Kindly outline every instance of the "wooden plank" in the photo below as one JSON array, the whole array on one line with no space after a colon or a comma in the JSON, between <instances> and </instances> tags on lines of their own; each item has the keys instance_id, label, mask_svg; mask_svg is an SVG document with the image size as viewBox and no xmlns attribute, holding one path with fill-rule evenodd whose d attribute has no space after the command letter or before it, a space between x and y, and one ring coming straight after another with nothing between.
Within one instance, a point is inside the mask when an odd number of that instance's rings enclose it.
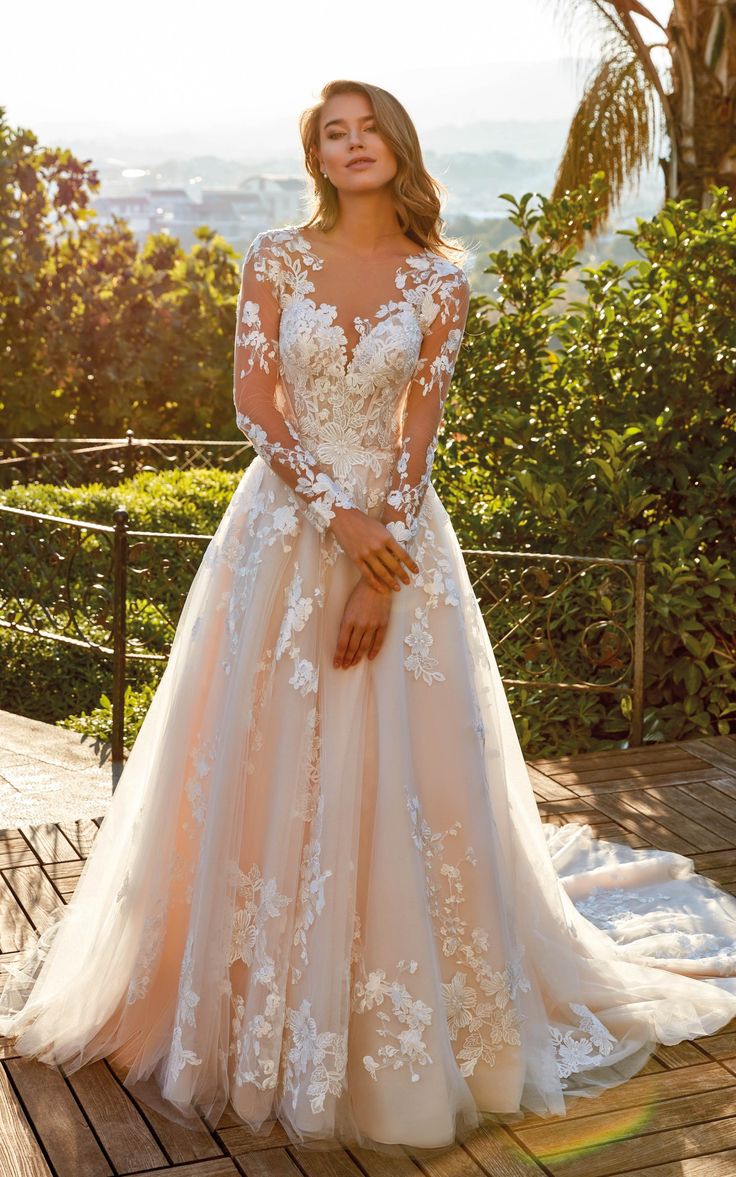
<instances>
[{"instance_id":1,"label":"wooden plank","mask_svg":"<svg viewBox=\"0 0 736 1177\"><path fill-rule=\"evenodd\" d=\"M158 1139L173 1163L177 1165L185 1163L220 1157L223 1150L203 1124L200 1128L189 1128L171 1120L138 1100L134 1100L145 1120L150 1124Z\"/></svg>"},{"instance_id":2,"label":"wooden plank","mask_svg":"<svg viewBox=\"0 0 736 1177\"><path fill-rule=\"evenodd\" d=\"M374 1150L351 1145L347 1151L368 1177L420 1177L420 1171L412 1159L408 1156L385 1154ZM248 1177L256 1177L256 1174L248 1174Z\"/></svg>"},{"instance_id":3,"label":"wooden plank","mask_svg":"<svg viewBox=\"0 0 736 1177\"><path fill-rule=\"evenodd\" d=\"M698 738L688 741L688 747L694 753L713 766L721 768L736 774L736 741L728 737L714 737L710 738Z\"/></svg>"},{"instance_id":4,"label":"wooden plank","mask_svg":"<svg viewBox=\"0 0 736 1177\"><path fill-rule=\"evenodd\" d=\"M67 902L74 892L85 863L82 859L58 863L49 863L44 866L44 872L51 880L55 888Z\"/></svg>"},{"instance_id":5,"label":"wooden plank","mask_svg":"<svg viewBox=\"0 0 736 1177\"><path fill-rule=\"evenodd\" d=\"M38 864L38 858L26 841L18 831L3 831L3 835L0 841L0 869L14 866Z\"/></svg>"},{"instance_id":6,"label":"wooden plank","mask_svg":"<svg viewBox=\"0 0 736 1177\"><path fill-rule=\"evenodd\" d=\"M724 834L720 834L698 823L691 813L683 813L682 808L693 810L692 803L684 804L681 799L683 795L680 791L673 790L675 803L679 802L679 807L669 805L666 800L668 790L651 789L644 791L636 791L618 794L619 801L630 806L634 812L643 814L654 819L662 826L672 833L681 837L684 843L688 843L699 850L725 849L731 844L726 830Z\"/></svg>"},{"instance_id":7,"label":"wooden plank","mask_svg":"<svg viewBox=\"0 0 736 1177\"><path fill-rule=\"evenodd\" d=\"M150 1170L137 1174L136 1177L240 1177L240 1172L232 1159L225 1157L213 1160L205 1160L173 1168L169 1167ZM87 1176L80 1173L79 1177Z\"/></svg>"},{"instance_id":8,"label":"wooden plank","mask_svg":"<svg viewBox=\"0 0 736 1177\"><path fill-rule=\"evenodd\" d=\"M99 829L95 823L87 819L82 819L73 822L65 823L59 823L59 828L75 850L83 858L87 858Z\"/></svg>"},{"instance_id":9,"label":"wooden plank","mask_svg":"<svg viewBox=\"0 0 736 1177\"><path fill-rule=\"evenodd\" d=\"M656 798L687 817L699 827L698 831L703 828L710 832L712 838L717 836L722 844L709 846L703 845L702 850L713 850L736 846L736 822L728 814L728 798L703 782L684 787L674 787L661 790L655 789L647 790L647 794ZM736 814L736 798L732 804ZM724 802L719 807L719 799Z\"/></svg>"},{"instance_id":10,"label":"wooden plank","mask_svg":"<svg viewBox=\"0 0 736 1177\"><path fill-rule=\"evenodd\" d=\"M538 802L537 808L542 816L557 814L563 815L567 813L595 813L595 808L593 802L585 801L575 795L569 795L564 799L545 801Z\"/></svg>"},{"instance_id":11,"label":"wooden plank","mask_svg":"<svg viewBox=\"0 0 736 1177\"><path fill-rule=\"evenodd\" d=\"M644 833L655 847L688 855L695 849L692 845L660 824L657 820L633 809L616 794L604 794L596 798L596 805L600 810L625 828L637 833Z\"/></svg>"},{"instance_id":12,"label":"wooden plank","mask_svg":"<svg viewBox=\"0 0 736 1177\"><path fill-rule=\"evenodd\" d=\"M689 757L681 757L676 760L656 759L643 764L632 763L631 757L616 763L608 763L597 766L590 765L574 769L570 767L555 773L555 781L568 784L584 782L599 783L620 778L629 778L633 782L691 773L697 778L703 773L713 772L713 767Z\"/></svg>"},{"instance_id":13,"label":"wooden plank","mask_svg":"<svg viewBox=\"0 0 736 1177\"><path fill-rule=\"evenodd\" d=\"M571 796L570 791L557 782L548 775L541 772L536 768L527 764L527 769L531 785L537 795L546 800L563 800Z\"/></svg>"},{"instance_id":14,"label":"wooden plank","mask_svg":"<svg viewBox=\"0 0 736 1177\"><path fill-rule=\"evenodd\" d=\"M310 1149L299 1146L291 1146L291 1151L303 1173L308 1177L361 1177L360 1169L345 1151L340 1149L335 1149L328 1151Z\"/></svg>"},{"instance_id":15,"label":"wooden plank","mask_svg":"<svg viewBox=\"0 0 736 1177\"><path fill-rule=\"evenodd\" d=\"M40 866L24 866L3 871L3 876L36 929L41 932L54 922L54 915L64 904Z\"/></svg>"},{"instance_id":16,"label":"wooden plank","mask_svg":"<svg viewBox=\"0 0 736 1177\"><path fill-rule=\"evenodd\" d=\"M686 1040L669 1046L658 1045L655 1052L657 1058L669 1069L673 1069L701 1064L707 1061L707 1056L704 1052L706 1043L711 1041L711 1037L704 1037L698 1040L703 1044L703 1050L693 1041Z\"/></svg>"},{"instance_id":17,"label":"wooden plank","mask_svg":"<svg viewBox=\"0 0 736 1177\"><path fill-rule=\"evenodd\" d=\"M636 1170L635 1177L733 1177L736 1172L736 1150L730 1150L725 1152L711 1153L705 1156L690 1159L686 1159Z\"/></svg>"},{"instance_id":18,"label":"wooden plank","mask_svg":"<svg viewBox=\"0 0 736 1177\"><path fill-rule=\"evenodd\" d=\"M570 753L554 759L536 758L529 763L549 775L556 776L558 772L601 767L619 763L630 765L637 765L670 761L688 761L694 764L698 762L697 756L690 754L688 750L692 741L679 741L681 742L652 743L633 748L606 749L599 752Z\"/></svg>"},{"instance_id":19,"label":"wooden plank","mask_svg":"<svg viewBox=\"0 0 736 1177\"><path fill-rule=\"evenodd\" d=\"M247 1152L283 1147L292 1143L281 1123L277 1121L269 1135L255 1135L243 1122L238 1122L229 1127L222 1127L218 1126L217 1133L223 1145L230 1154L239 1156Z\"/></svg>"},{"instance_id":20,"label":"wooden plank","mask_svg":"<svg viewBox=\"0 0 736 1177\"><path fill-rule=\"evenodd\" d=\"M632 1109L622 1109L614 1112L603 1112L570 1122L565 1119L554 1123L516 1130L516 1134L535 1155L542 1157L562 1155L602 1140L629 1139L632 1131ZM698 1094L689 1093L677 1098L670 1098L637 1108L644 1123L647 1134L667 1129L680 1128L736 1115L736 1089L732 1086Z\"/></svg>"},{"instance_id":21,"label":"wooden plank","mask_svg":"<svg viewBox=\"0 0 736 1177\"><path fill-rule=\"evenodd\" d=\"M30 1118L58 1177L108 1177L113 1171L104 1156L89 1126L62 1076L58 1070L36 1061L26 1058L11 1060L5 1064L21 1097Z\"/></svg>"},{"instance_id":22,"label":"wooden plank","mask_svg":"<svg viewBox=\"0 0 736 1177\"><path fill-rule=\"evenodd\" d=\"M42 863L64 861L80 857L56 824L43 825L21 827L21 832L29 844L36 852Z\"/></svg>"},{"instance_id":23,"label":"wooden plank","mask_svg":"<svg viewBox=\"0 0 736 1177\"><path fill-rule=\"evenodd\" d=\"M712 1035L703 1040L707 1045L708 1054L717 1059L723 1060L736 1058L736 1029L734 1031Z\"/></svg>"},{"instance_id":24,"label":"wooden plank","mask_svg":"<svg viewBox=\"0 0 736 1177\"><path fill-rule=\"evenodd\" d=\"M4 879L0 876L0 954L18 953L37 939L29 919Z\"/></svg>"},{"instance_id":25,"label":"wooden plank","mask_svg":"<svg viewBox=\"0 0 736 1177\"><path fill-rule=\"evenodd\" d=\"M719 1063L707 1060L701 1054L699 1066L682 1067L677 1069L665 1069L663 1064L653 1056L648 1060L658 1067L658 1071L646 1074L641 1071L626 1081L600 1093L593 1098L580 1097L569 1101L566 1116L560 1117L527 1116L522 1122L512 1124L514 1131L520 1134L523 1129L536 1125L551 1125L557 1123L567 1123L601 1113L611 1113L639 1107L649 1107L663 1099L702 1094L726 1088L736 1092L736 1082Z\"/></svg>"},{"instance_id":26,"label":"wooden plank","mask_svg":"<svg viewBox=\"0 0 736 1177\"><path fill-rule=\"evenodd\" d=\"M246 1177L301 1177L301 1172L289 1155L283 1148L277 1148L248 1153L238 1159L240 1167ZM400 1177L401 1171L391 1168L390 1172L392 1176ZM419 1177L415 1166L411 1165L413 1177ZM368 1177L373 1177L372 1172L368 1171Z\"/></svg>"},{"instance_id":27,"label":"wooden plank","mask_svg":"<svg viewBox=\"0 0 736 1177\"><path fill-rule=\"evenodd\" d=\"M632 1138L575 1150L575 1155L567 1159L557 1158L542 1158L550 1172L561 1177L610 1177L631 1170L638 1175L644 1167L695 1157L732 1148L736 1143L736 1116L704 1124L694 1124L685 1131L678 1128L660 1132L642 1133Z\"/></svg>"},{"instance_id":28,"label":"wooden plank","mask_svg":"<svg viewBox=\"0 0 736 1177\"><path fill-rule=\"evenodd\" d=\"M124 1174L166 1165L167 1159L158 1146L142 1117L103 1061L86 1066L66 1077L117 1173Z\"/></svg>"},{"instance_id":29,"label":"wooden plank","mask_svg":"<svg viewBox=\"0 0 736 1177\"><path fill-rule=\"evenodd\" d=\"M527 1155L509 1133L502 1126L488 1125L473 1133L464 1143L464 1149L475 1162L480 1170L491 1177L531 1177L544 1171L532 1158ZM465 1170L458 1158L457 1177L465 1177Z\"/></svg>"},{"instance_id":30,"label":"wooden plank","mask_svg":"<svg viewBox=\"0 0 736 1177\"><path fill-rule=\"evenodd\" d=\"M649 770L646 774L632 773L628 774L622 770L615 776L603 779L592 779L587 775L581 775L576 779L562 778L562 782L572 793L586 797L603 792L627 791L635 788L644 789L657 786L682 785L714 779L721 779L722 775L718 770L697 769L690 771L667 772L657 773Z\"/></svg>"},{"instance_id":31,"label":"wooden plank","mask_svg":"<svg viewBox=\"0 0 736 1177\"><path fill-rule=\"evenodd\" d=\"M723 889L728 889L728 885L736 883L736 860L731 865L718 868L710 868L704 871L699 871L699 873L704 875Z\"/></svg>"},{"instance_id":32,"label":"wooden plank","mask_svg":"<svg viewBox=\"0 0 736 1177\"><path fill-rule=\"evenodd\" d=\"M41 1149L32 1131L22 1108L3 1068L0 1068L0 1174L6 1177L51 1177L51 1172Z\"/></svg>"},{"instance_id":33,"label":"wooden plank","mask_svg":"<svg viewBox=\"0 0 736 1177\"><path fill-rule=\"evenodd\" d=\"M698 852L692 855L696 871L701 873L711 867L728 866L734 859L734 852L731 847L727 850L707 852Z\"/></svg>"},{"instance_id":34,"label":"wooden plank","mask_svg":"<svg viewBox=\"0 0 736 1177\"><path fill-rule=\"evenodd\" d=\"M723 777L709 782L695 783L687 788L687 793L700 803L708 817L712 817L711 810L715 813L715 820L725 821L724 832L727 828L731 835L731 845L736 845L736 781L725 781Z\"/></svg>"}]
</instances>

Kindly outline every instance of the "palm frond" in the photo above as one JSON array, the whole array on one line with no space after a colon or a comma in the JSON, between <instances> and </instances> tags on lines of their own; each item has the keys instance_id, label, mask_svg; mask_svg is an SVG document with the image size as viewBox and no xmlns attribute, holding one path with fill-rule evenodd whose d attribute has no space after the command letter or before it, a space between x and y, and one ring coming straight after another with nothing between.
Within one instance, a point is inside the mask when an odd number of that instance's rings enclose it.
<instances>
[{"instance_id":1,"label":"palm frond","mask_svg":"<svg viewBox=\"0 0 736 1177\"><path fill-rule=\"evenodd\" d=\"M618 202L627 184L639 178L643 168L654 160L659 128L659 110L655 94L641 62L628 41L619 42L616 48L612 46L592 72L572 121L551 196L556 200L566 191L589 181L595 172L603 170L609 182L601 210L601 221L605 220Z\"/></svg>"},{"instance_id":2,"label":"palm frond","mask_svg":"<svg viewBox=\"0 0 736 1177\"><path fill-rule=\"evenodd\" d=\"M655 25L666 34L667 30L665 25L643 4L638 2L638 0L620 0L616 7L620 7L625 4L629 11L641 16Z\"/></svg>"}]
</instances>

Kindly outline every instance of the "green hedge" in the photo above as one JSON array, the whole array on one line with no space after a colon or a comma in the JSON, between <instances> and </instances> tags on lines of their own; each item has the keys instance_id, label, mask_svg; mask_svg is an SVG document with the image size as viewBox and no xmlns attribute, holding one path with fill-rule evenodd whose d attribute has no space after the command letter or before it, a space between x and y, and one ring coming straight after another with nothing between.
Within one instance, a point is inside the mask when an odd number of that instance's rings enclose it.
<instances>
[{"instance_id":1,"label":"green hedge","mask_svg":"<svg viewBox=\"0 0 736 1177\"><path fill-rule=\"evenodd\" d=\"M580 190L555 203L526 194L519 202L507 196L521 238L518 250L490 253L488 272L497 276L497 299L475 298L451 394L435 483L466 545L630 557L634 538L645 535L652 545L647 596L646 740L731 733L736 713L736 376L736 213L728 190L711 188L711 207L699 211L691 201L667 202L658 215L626 232L639 257L621 266L608 262L578 272L587 297L568 304L558 298L563 281L576 262L575 234L596 217L603 179L597 176L590 191ZM562 696L536 704L525 739L530 750L556 742L561 751L583 746L616 721L609 704L587 700L581 728L581 703Z\"/></svg>"}]
</instances>

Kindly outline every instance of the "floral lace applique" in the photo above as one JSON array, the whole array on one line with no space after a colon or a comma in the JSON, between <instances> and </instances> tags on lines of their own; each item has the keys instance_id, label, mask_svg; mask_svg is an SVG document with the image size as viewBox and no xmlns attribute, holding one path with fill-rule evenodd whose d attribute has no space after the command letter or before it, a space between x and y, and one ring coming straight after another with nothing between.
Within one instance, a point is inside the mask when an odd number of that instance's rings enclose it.
<instances>
[{"instance_id":1,"label":"floral lace applique","mask_svg":"<svg viewBox=\"0 0 736 1177\"><path fill-rule=\"evenodd\" d=\"M275 648L275 658L278 662L286 652L295 664L295 670L289 682L303 694L317 689L317 671L310 661L301 657L301 650L293 641L294 635L304 628L312 613L314 601L312 596L302 596L302 577L297 563L285 594L285 610Z\"/></svg>"},{"instance_id":2,"label":"floral lace applique","mask_svg":"<svg viewBox=\"0 0 736 1177\"><path fill-rule=\"evenodd\" d=\"M307 711L305 736L307 751L306 763L303 773L303 784L297 797L294 815L305 821L310 821L316 816L319 791L320 779L319 767L320 765L321 737L319 729L319 714L316 704Z\"/></svg>"},{"instance_id":3,"label":"floral lace applique","mask_svg":"<svg viewBox=\"0 0 736 1177\"><path fill-rule=\"evenodd\" d=\"M653 899L669 901L671 896L663 892L651 893L646 896L618 888L596 888L591 890L585 898L575 901L575 906L580 913L603 930L615 930L623 922L636 918L641 912L634 909L647 904Z\"/></svg>"},{"instance_id":4,"label":"floral lace applique","mask_svg":"<svg viewBox=\"0 0 736 1177\"><path fill-rule=\"evenodd\" d=\"M459 966L450 982L442 985L450 1038L457 1043L456 1056L464 1076L472 1075L479 1060L493 1067L498 1052L505 1045L521 1045L519 1027L526 1017L514 1004L518 991L530 991L531 985L521 967L523 945L517 945L509 955L503 971L494 970L484 955L488 951L489 938L486 930L478 927L469 932L460 910L465 900L461 866L466 862L476 866L477 861L472 847L468 847L455 863L446 862L445 838L457 835L463 824L457 821L443 833L434 833L422 814L419 797L407 796L407 805L413 825L413 839L424 860L428 904L436 934L441 942L444 956L452 958Z\"/></svg>"},{"instance_id":5,"label":"floral lace applique","mask_svg":"<svg viewBox=\"0 0 736 1177\"><path fill-rule=\"evenodd\" d=\"M304 846L301 863L297 901L297 911L293 939L293 946L299 949L299 956L304 966L308 965L309 959L307 948L307 933L325 906L324 885L333 873L331 869L321 870L321 846L320 842L325 798L321 794L311 828L311 838ZM292 962L291 971L291 981L295 982L299 980L303 970Z\"/></svg>"},{"instance_id":6,"label":"floral lace applique","mask_svg":"<svg viewBox=\"0 0 736 1177\"><path fill-rule=\"evenodd\" d=\"M145 917L142 931L141 942L134 972L128 987L127 1004L131 1004L147 996L152 976L161 953L165 920L164 904L159 904L157 910L152 914Z\"/></svg>"},{"instance_id":7,"label":"floral lace applique","mask_svg":"<svg viewBox=\"0 0 736 1177\"><path fill-rule=\"evenodd\" d=\"M360 960L363 978L355 981L352 996L352 1009L361 1014L376 1008L376 1018L381 1023L376 1035L388 1041L376 1051L378 1060L371 1055L364 1055L363 1063L370 1076L377 1081L377 1073L384 1068L395 1070L408 1066L412 1083L420 1080L420 1073L416 1068L432 1062L423 1037L425 1028L432 1023L433 1009L424 1002L412 996L404 983L398 980L387 980L384 969L373 970L367 976L361 955ZM400 960L396 967L397 974L406 971L412 974L417 970L417 962ZM385 998L391 1009L383 1008Z\"/></svg>"},{"instance_id":8,"label":"floral lace applique","mask_svg":"<svg viewBox=\"0 0 736 1177\"><path fill-rule=\"evenodd\" d=\"M207 778L211 772L215 761L215 747L212 741L203 742L199 739L191 755L191 767L184 786L193 818L197 825L203 826L206 818L207 804L202 784ZM184 828L188 830L188 822Z\"/></svg>"},{"instance_id":9,"label":"floral lace applique","mask_svg":"<svg viewBox=\"0 0 736 1177\"><path fill-rule=\"evenodd\" d=\"M284 1036L283 1053L285 1057L284 1078L284 1092L291 1096L292 1107L295 1108L302 1088L302 1076L308 1076L306 1094L310 1102L311 1111L315 1114L323 1113L326 1095L339 1096L344 1089L347 1060L347 1032L318 1031L316 1022L311 1013L311 1001L303 999L298 1009L287 1007L287 1031Z\"/></svg>"},{"instance_id":10,"label":"floral lace applique","mask_svg":"<svg viewBox=\"0 0 736 1177\"><path fill-rule=\"evenodd\" d=\"M424 590L427 599L415 607L410 633L403 639L410 651L404 662L405 668L417 679L421 678L429 685L436 681L445 681L445 674L436 669L439 660L432 654L433 639L430 629L430 610L436 609L441 604L456 607L460 604L456 584L451 574L451 564L440 554L432 528L422 520L420 525L421 539L416 548L415 558L420 570L414 577L413 587Z\"/></svg>"},{"instance_id":11,"label":"floral lace applique","mask_svg":"<svg viewBox=\"0 0 736 1177\"><path fill-rule=\"evenodd\" d=\"M190 932L182 961L177 1002L175 1022L171 1045L165 1070L163 1089L167 1088L175 1083L186 1065L196 1066L201 1065L202 1060L195 1052L185 1047L183 1039L184 1026L196 1029L196 1009L200 999L198 994L192 989L193 960L193 936Z\"/></svg>"},{"instance_id":12,"label":"floral lace applique","mask_svg":"<svg viewBox=\"0 0 736 1177\"><path fill-rule=\"evenodd\" d=\"M254 985L263 985L267 991L263 1008L245 1023L245 1001L241 994L231 994L232 1022L232 1038L228 1054L235 1059L234 1080L237 1087L250 1083L263 1090L275 1088L283 1006L275 959L267 950L267 927L270 920L277 918L291 900L280 893L275 879L265 880L258 866L254 863L247 875L238 867L234 866L235 894L229 960L230 966L239 961L250 967L249 981Z\"/></svg>"},{"instance_id":13,"label":"floral lace applique","mask_svg":"<svg viewBox=\"0 0 736 1177\"><path fill-rule=\"evenodd\" d=\"M610 1054L617 1040L587 1006L577 1003L569 1003L569 1007L578 1018L579 1026L563 1034L557 1027L548 1026L555 1049L558 1072L564 1088L568 1086L565 1081L571 1074L602 1065L605 1061L605 1057Z\"/></svg>"},{"instance_id":14,"label":"floral lace applique","mask_svg":"<svg viewBox=\"0 0 736 1177\"><path fill-rule=\"evenodd\" d=\"M237 874L235 910L233 915L229 964L239 959L249 966L255 963L270 973L273 962L265 951L265 926L268 920L278 917L281 911L291 900L280 893L275 879L265 880L255 863L247 874L238 869ZM239 905L236 897L242 897Z\"/></svg>"}]
</instances>

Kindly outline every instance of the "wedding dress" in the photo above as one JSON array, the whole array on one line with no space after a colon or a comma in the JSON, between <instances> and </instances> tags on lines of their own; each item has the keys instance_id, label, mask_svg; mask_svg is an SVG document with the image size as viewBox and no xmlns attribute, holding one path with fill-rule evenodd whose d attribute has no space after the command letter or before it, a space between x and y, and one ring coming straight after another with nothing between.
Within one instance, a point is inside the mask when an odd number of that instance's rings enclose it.
<instances>
[{"instance_id":1,"label":"wedding dress","mask_svg":"<svg viewBox=\"0 0 736 1177\"><path fill-rule=\"evenodd\" d=\"M254 1132L266 1134L278 1117L292 1141L323 1147L352 1142L379 1149L446 1146L490 1117L564 1114L572 1097L593 1096L638 1072L656 1046L710 1034L736 1016L736 900L694 872L690 858L596 839L590 827L542 823L488 636L451 523L430 480L438 430L468 311L469 283L463 269L424 248L401 260L390 283L365 274L341 300L329 264L297 225L258 234L244 258L236 333L234 395L238 423L256 450L201 561L180 618L169 660L70 905L4 985L0 1029L21 1053L72 1070L104 1055L120 1068L128 1087L174 1116L218 1119L227 1103ZM328 528L335 504L380 517L420 568L391 598L390 621L380 653L345 670L333 667L341 616L360 573Z\"/></svg>"}]
</instances>

